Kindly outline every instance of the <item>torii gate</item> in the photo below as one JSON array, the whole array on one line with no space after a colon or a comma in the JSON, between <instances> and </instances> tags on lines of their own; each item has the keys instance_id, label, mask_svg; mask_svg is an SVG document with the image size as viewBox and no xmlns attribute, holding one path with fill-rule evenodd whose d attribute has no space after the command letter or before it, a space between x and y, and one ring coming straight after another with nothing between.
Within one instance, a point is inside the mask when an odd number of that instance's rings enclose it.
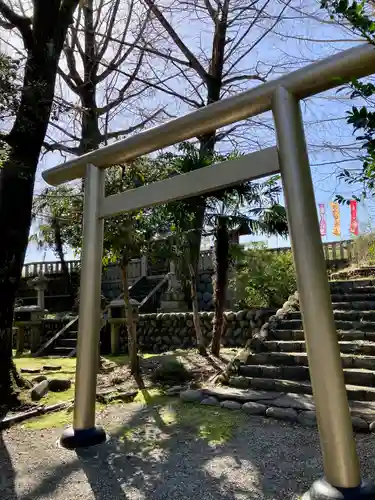
<instances>
[{"instance_id":1,"label":"torii gate","mask_svg":"<svg viewBox=\"0 0 375 500\"><path fill-rule=\"evenodd\" d=\"M95 404L97 363L100 322L100 299L103 222L104 218L128 211L206 193L224 187L272 173L280 169L286 204L290 235L295 262L312 388L315 402L326 479L315 482L303 499L344 499L375 498L375 490L371 485L362 483L344 380L321 239L299 101L357 78L371 74L375 67L375 51L373 45L363 44L227 99L222 100L164 124L66 162L44 172L43 177L49 184L58 185L71 180L85 177L84 214L75 400L73 428L66 430L61 439L62 445L71 448L96 444L105 441L105 430L95 425ZM232 161L219 164L112 196L104 197L104 182L105 168L206 133L270 110L273 112L277 135L277 148L270 148Z\"/></svg>"}]
</instances>

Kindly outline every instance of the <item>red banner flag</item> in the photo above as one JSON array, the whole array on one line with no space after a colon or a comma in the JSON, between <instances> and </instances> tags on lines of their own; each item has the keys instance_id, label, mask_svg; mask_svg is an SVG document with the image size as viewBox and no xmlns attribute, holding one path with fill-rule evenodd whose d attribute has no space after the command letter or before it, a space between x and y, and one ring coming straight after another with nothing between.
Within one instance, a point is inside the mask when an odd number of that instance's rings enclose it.
<instances>
[{"instance_id":1,"label":"red banner flag","mask_svg":"<svg viewBox=\"0 0 375 500\"><path fill-rule=\"evenodd\" d=\"M351 215L350 224L350 233L355 234L353 235L358 235L359 231L359 227L357 217L357 201L355 200L350 200L350 217Z\"/></svg>"},{"instance_id":2,"label":"red banner flag","mask_svg":"<svg viewBox=\"0 0 375 500\"><path fill-rule=\"evenodd\" d=\"M327 225L325 217L325 205L323 204L319 204L318 207L319 207L320 227L320 232L321 236L326 236L327 232Z\"/></svg>"}]
</instances>

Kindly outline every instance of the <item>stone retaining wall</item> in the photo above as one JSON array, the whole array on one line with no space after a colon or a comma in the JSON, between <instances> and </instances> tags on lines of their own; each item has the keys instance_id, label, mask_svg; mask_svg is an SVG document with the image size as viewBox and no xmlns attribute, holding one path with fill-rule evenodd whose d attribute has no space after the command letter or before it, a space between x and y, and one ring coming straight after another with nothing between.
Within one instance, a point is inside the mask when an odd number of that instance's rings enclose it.
<instances>
[{"instance_id":1,"label":"stone retaining wall","mask_svg":"<svg viewBox=\"0 0 375 500\"><path fill-rule=\"evenodd\" d=\"M195 344L195 333L192 312L184 313L169 313L147 314L140 315L137 330L139 347L142 352L164 352L179 348L192 348ZM274 313L273 309L253 309L236 312L225 312L225 319L226 326L222 341L223 346L239 347L245 345L247 340L262 327ZM214 312L200 312L200 319L203 335L208 345L212 337L212 324L214 316ZM127 349L126 326L121 324L120 331L120 351L125 353Z\"/></svg>"},{"instance_id":2,"label":"stone retaining wall","mask_svg":"<svg viewBox=\"0 0 375 500\"><path fill-rule=\"evenodd\" d=\"M207 272L202 272L198 275L197 286L197 295L199 310L204 311L213 311L213 291L212 276L212 272L206 271Z\"/></svg>"}]
</instances>

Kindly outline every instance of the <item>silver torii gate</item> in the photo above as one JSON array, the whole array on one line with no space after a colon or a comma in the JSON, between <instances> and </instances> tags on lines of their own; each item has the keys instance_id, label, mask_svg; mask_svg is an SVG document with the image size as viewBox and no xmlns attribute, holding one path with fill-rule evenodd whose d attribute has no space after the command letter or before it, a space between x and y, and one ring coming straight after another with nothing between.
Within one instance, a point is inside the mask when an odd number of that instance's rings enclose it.
<instances>
[{"instance_id":1,"label":"silver torii gate","mask_svg":"<svg viewBox=\"0 0 375 500\"><path fill-rule=\"evenodd\" d=\"M363 44L227 99L222 100L164 124L66 162L44 172L43 177L49 184L58 185L71 180L85 177L84 217L75 399L73 428L66 430L61 439L62 445L71 448L96 444L104 441L106 436L102 428L95 426L95 406L96 378L100 322L100 299L103 222L104 218L128 211L210 192L216 189L259 177L280 170L286 203L290 235L295 262L312 388L315 402L324 468L325 479L315 482L303 499L340 499L375 498L375 490L370 483L361 483L360 472L344 380L321 239L299 101L357 78L371 74L375 67L375 51L372 45ZM104 182L105 168L206 133L270 110L273 112L277 135L277 148L271 148L248 155L232 162L226 162L166 180L108 197L104 197Z\"/></svg>"}]
</instances>

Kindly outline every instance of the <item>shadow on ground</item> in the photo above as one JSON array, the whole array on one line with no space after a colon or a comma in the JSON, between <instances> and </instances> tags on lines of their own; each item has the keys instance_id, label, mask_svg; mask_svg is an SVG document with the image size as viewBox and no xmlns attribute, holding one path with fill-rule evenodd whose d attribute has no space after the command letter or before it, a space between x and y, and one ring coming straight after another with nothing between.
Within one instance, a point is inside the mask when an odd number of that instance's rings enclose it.
<instances>
[{"instance_id":1,"label":"shadow on ground","mask_svg":"<svg viewBox=\"0 0 375 500\"><path fill-rule=\"evenodd\" d=\"M7 500L20 500L76 498L102 500L193 500L298 499L322 473L317 430L282 423L258 417L250 417L241 412L201 406L183 405L178 399L173 400L153 394L144 389L143 394L147 406L133 404L133 411L129 410L130 406L118 406L110 408L106 417L110 437L106 444L76 452L62 451L62 459L59 465L43 471L41 478L26 494L15 497L11 479L9 496L0 495ZM362 461L370 467L364 474L371 473L374 453L371 436L361 436L357 438Z\"/></svg>"},{"instance_id":2,"label":"shadow on ground","mask_svg":"<svg viewBox=\"0 0 375 500\"><path fill-rule=\"evenodd\" d=\"M9 453L7 446L4 441L2 432L0 429L0 498L5 498L11 500L16 499L15 487L14 483L15 473ZM0 407L0 421L6 416L7 412Z\"/></svg>"},{"instance_id":3,"label":"shadow on ground","mask_svg":"<svg viewBox=\"0 0 375 500\"><path fill-rule=\"evenodd\" d=\"M15 485L15 473L8 450L6 445L3 439L2 433L0 430L0 498L10 500L16 500ZM5 415L0 415L1 419Z\"/></svg>"},{"instance_id":4,"label":"shadow on ground","mask_svg":"<svg viewBox=\"0 0 375 500\"><path fill-rule=\"evenodd\" d=\"M180 401L156 397L144 390L144 398L148 405L137 407L130 419L121 419L121 406L111 409L117 415L107 427L111 436L105 445L69 453L69 459L60 465L44 472L41 481L18 500L33 500L37 498L54 498L54 492L69 482L74 487L68 492L75 497L99 500L119 499L134 500L182 500L186 499L225 500L298 498L320 474L320 459L316 432L255 417L248 417L241 412L210 407L204 408L192 405L182 408ZM83 471L88 483L83 496L78 485L71 478L77 471ZM206 417L202 422L201 411L207 412Z\"/></svg>"}]
</instances>

